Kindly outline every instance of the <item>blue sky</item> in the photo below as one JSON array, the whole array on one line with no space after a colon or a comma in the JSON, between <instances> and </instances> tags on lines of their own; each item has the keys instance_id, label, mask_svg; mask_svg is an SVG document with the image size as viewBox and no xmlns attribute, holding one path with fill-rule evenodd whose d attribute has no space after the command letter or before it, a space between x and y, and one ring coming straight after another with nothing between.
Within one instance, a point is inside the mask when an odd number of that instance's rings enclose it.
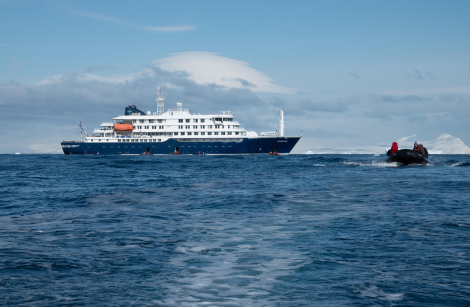
<instances>
[{"instance_id":1,"label":"blue sky","mask_svg":"<svg viewBox=\"0 0 470 307\"><path fill-rule=\"evenodd\" d=\"M304 137L296 150L341 146L345 148L386 143L413 134L428 141L444 133L452 134L470 144L468 117L470 113L470 1L159 1L18 1L0 0L0 104L4 110L2 119L9 121L17 114L28 114L33 120L22 128L12 128L0 152L39 150L39 144L46 144L50 147L78 131L71 122L81 120L92 127L121 113L126 104L137 101L145 109L153 108L156 82L165 82L174 89L164 89L168 104L179 99L194 112L202 111L215 112L210 107L234 110L245 128L259 132L275 128L279 107L286 109L287 133L298 134L303 130ZM141 73L149 68L153 74L117 83L99 77L115 78ZM60 81L40 82L57 75ZM239 79L246 81L252 86L244 86ZM224 87L214 89L211 83ZM57 114L52 121L50 112Z\"/></svg>"}]
</instances>

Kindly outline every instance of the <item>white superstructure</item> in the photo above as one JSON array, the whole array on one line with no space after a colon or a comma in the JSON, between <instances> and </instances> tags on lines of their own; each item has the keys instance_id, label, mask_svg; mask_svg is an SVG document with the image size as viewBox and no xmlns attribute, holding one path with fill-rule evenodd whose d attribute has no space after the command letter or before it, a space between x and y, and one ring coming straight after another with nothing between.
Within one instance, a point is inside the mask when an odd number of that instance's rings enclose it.
<instances>
[{"instance_id":1,"label":"white superstructure","mask_svg":"<svg viewBox=\"0 0 470 307\"><path fill-rule=\"evenodd\" d=\"M161 95L160 86L157 90L157 112L150 112L144 113L140 111L134 106L128 106L137 112L124 115L113 118L111 122L103 122L100 127L94 130L92 135L87 134L85 142L139 142L139 140L144 140L154 142L162 142L170 138L177 139L184 141L188 139L216 139L222 141L241 141L241 138L258 136L255 132L247 132L234 117L230 111L222 111L216 114L204 115L193 113L192 115L188 109L183 109L182 103L178 102L176 109L168 109L165 113L164 108L164 99ZM115 131L116 124L127 125L132 126L132 131Z\"/></svg>"}]
</instances>

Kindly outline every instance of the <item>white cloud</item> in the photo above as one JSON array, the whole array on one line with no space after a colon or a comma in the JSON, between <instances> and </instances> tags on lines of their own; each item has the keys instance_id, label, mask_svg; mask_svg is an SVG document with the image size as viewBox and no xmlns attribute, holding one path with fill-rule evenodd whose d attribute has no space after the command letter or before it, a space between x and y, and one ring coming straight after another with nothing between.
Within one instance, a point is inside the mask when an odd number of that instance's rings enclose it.
<instances>
[{"instance_id":1,"label":"white cloud","mask_svg":"<svg viewBox=\"0 0 470 307\"><path fill-rule=\"evenodd\" d=\"M0 47L7 47L9 45L4 44L0 44Z\"/></svg>"},{"instance_id":2,"label":"white cloud","mask_svg":"<svg viewBox=\"0 0 470 307\"><path fill-rule=\"evenodd\" d=\"M160 27L145 26L137 24L120 19L100 14L85 11L74 8L66 7L65 9L74 14L86 17L105 21L120 24L126 26L139 28L144 30L148 30L156 32L173 32L186 31L194 29L195 27L194 25L184 26Z\"/></svg>"},{"instance_id":3,"label":"white cloud","mask_svg":"<svg viewBox=\"0 0 470 307\"><path fill-rule=\"evenodd\" d=\"M432 88L409 89L392 90L382 93L388 95L432 95L455 94L470 94L470 86L462 86L460 87L454 87Z\"/></svg>"},{"instance_id":4,"label":"white cloud","mask_svg":"<svg viewBox=\"0 0 470 307\"><path fill-rule=\"evenodd\" d=\"M183 52L155 61L154 64L163 70L173 72L188 72L187 78L199 84L215 84L227 88L249 89L255 92L282 93L293 94L298 91L295 89L274 84L271 78L251 67L250 68L248 63L220 56L215 53L207 52ZM77 81L88 81L92 80L111 83L122 83L134 81L141 78L154 76L155 73L150 67L142 71L133 73L117 75L103 76L87 73L77 73L73 75ZM71 74L62 74L47 78L36 83L36 85L42 85L56 83L61 81L65 78L69 78ZM171 83L164 86L172 87Z\"/></svg>"},{"instance_id":5,"label":"white cloud","mask_svg":"<svg viewBox=\"0 0 470 307\"><path fill-rule=\"evenodd\" d=\"M274 80L264 74L249 66L249 63L220 56L215 53L209 52L182 52L171 55L172 56L155 61L154 64L164 70L171 71L185 71L189 73L189 79L199 84L210 84L212 83L229 88L249 88L255 92L283 93L294 94L298 90L273 84Z\"/></svg>"},{"instance_id":6,"label":"white cloud","mask_svg":"<svg viewBox=\"0 0 470 307\"><path fill-rule=\"evenodd\" d=\"M103 76L87 73L63 74L52 76L35 83L38 85L45 85L50 84L57 83L70 78L70 76L75 77L75 81L83 82L88 81L97 81L109 83L120 83L131 82L144 77L151 77L155 75L154 71L151 69L146 69L139 72L119 75Z\"/></svg>"},{"instance_id":7,"label":"white cloud","mask_svg":"<svg viewBox=\"0 0 470 307\"><path fill-rule=\"evenodd\" d=\"M409 141L409 140L417 137L414 133L413 135L400 138L397 142L404 142Z\"/></svg>"}]
</instances>

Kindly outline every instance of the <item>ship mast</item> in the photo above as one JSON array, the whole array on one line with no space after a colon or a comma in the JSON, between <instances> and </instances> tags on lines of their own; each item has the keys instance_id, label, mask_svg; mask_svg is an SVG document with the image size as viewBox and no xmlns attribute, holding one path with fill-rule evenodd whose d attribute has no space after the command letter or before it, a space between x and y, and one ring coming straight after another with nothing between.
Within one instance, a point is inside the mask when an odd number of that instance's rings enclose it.
<instances>
[{"instance_id":1,"label":"ship mast","mask_svg":"<svg viewBox=\"0 0 470 307\"><path fill-rule=\"evenodd\" d=\"M165 99L161 97L161 88L159 85L157 88L157 99L156 97L157 105L157 115L162 115L164 112L164 103Z\"/></svg>"},{"instance_id":2,"label":"ship mast","mask_svg":"<svg viewBox=\"0 0 470 307\"><path fill-rule=\"evenodd\" d=\"M87 137L89 136L82 126L81 121L80 122L79 126L81 129L81 135L80 142L83 142L83 134L84 132Z\"/></svg>"}]
</instances>

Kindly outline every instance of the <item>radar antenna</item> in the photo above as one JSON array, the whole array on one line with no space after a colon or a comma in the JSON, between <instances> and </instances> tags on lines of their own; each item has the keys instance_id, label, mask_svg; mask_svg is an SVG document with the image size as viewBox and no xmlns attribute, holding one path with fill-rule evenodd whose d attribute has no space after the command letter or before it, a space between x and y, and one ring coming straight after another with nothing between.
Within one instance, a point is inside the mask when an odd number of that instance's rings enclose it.
<instances>
[{"instance_id":1,"label":"radar antenna","mask_svg":"<svg viewBox=\"0 0 470 307\"><path fill-rule=\"evenodd\" d=\"M156 98L157 104L157 115L162 115L164 112L164 103L165 99L161 97L161 88L159 85L157 88L157 100Z\"/></svg>"}]
</instances>

